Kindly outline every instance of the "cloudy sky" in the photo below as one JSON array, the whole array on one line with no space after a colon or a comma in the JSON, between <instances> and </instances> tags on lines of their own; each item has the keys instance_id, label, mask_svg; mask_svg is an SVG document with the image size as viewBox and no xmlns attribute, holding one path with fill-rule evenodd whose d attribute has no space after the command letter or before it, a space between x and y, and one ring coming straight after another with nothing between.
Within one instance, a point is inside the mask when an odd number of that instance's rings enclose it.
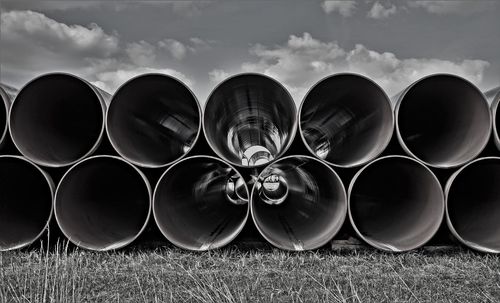
<instances>
[{"instance_id":1,"label":"cloudy sky","mask_svg":"<svg viewBox=\"0 0 500 303\"><path fill-rule=\"evenodd\" d=\"M0 81L19 87L35 76L46 72L63 71L74 73L111 93L129 78L141 73L158 72L173 75L188 84L203 104L211 89L220 81L232 74L248 71L265 73L283 82L299 103L309 87L326 75L349 71L368 75L393 95L415 80L432 73L443 72L458 74L472 81L483 90L500 85L500 1L469 0L465 1L370 0L348 1L282 0L260 1L249 0L233 1L86 1L66 0L50 1L0 0L1 15L0 38Z\"/></svg>"}]
</instances>

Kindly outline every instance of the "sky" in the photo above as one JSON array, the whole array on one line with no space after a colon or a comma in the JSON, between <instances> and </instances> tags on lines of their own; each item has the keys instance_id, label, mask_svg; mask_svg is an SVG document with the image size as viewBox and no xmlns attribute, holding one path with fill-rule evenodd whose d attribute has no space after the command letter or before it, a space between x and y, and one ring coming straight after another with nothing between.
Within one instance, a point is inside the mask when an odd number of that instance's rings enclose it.
<instances>
[{"instance_id":1,"label":"sky","mask_svg":"<svg viewBox=\"0 0 500 303\"><path fill-rule=\"evenodd\" d=\"M193 90L202 105L215 85L231 75L243 72L263 73L280 81L291 92L298 105L311 86L325 76L342 72L355 72L370 77L385 89L391 97L416 80L430 74L441 72L457 74L473 82L482 90L500 86L500 1L474 0L461 1L377 0L341 1L295 0L185 1L123 1L117 0L95 1L60 0L55 1L33 0L0 0L1 17L0 30L0 82L20 88L31 79L44 73L59 71L74 73L110 93L135 75L152 72L168 74L181 80Z\"/></svg>"}]
</instances>

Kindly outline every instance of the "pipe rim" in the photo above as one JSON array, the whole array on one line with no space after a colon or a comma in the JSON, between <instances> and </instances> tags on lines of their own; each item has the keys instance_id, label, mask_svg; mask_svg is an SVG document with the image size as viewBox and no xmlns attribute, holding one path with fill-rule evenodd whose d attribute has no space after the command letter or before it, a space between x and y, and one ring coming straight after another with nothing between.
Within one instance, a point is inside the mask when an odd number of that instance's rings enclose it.
<instances>
[{"instance_id":1,"label":"pipe rim","mask_svg":"<svg viewBox=\"0 0 500 303\"><path fill-rule=\"evenodd\" d=\"M2 133L0 137L0 145L5 142L4 141L7 136L9 125L8 127L9 123L9 98L0 85L0 100L1 98L3 102L2 102L5 108L5 125L3 125L3 128Z\"/></svg>"},{"instance_id":2,"label":"pipe rim","mask_svg":"<svg viewBox=\"0 0 500 303\"><path fill-rule=\"evenodd\" d=\"M170 239L171 237L167 236L159 226L158 220L158 216L156 211L157 197L157 192L158 194L160 184L171 169L183 162L188 161L199 158L208 159L223 163L236 172L239 177L244 178L239 171L229 162L219 158L213 156L207 155L195 155L186 157L178 161L171 166L166 169L161 175L156 184L153 192L152 201L152 211L154 220L156 225L160 231L167 241L173 244L177 247L182 249L201 252L202 251L207 251L221 248L231 243L241 232L244 228L249 216L250 211L249 202L247 202L247 210L244 218L240 225L233 234L233 236L227 240L227 242L215 246L211 246L205 249L200 249L196 250L186 246L179 242L180 241ZM248 191L248 187L247 182L244 182L248 197L251 195Z\"/></svg>"},{"instance_id":3,"label":"pipe rim","mask_svg":"<svg viewBox=\"0 0 500 303\"><path fill-rule=\"evenodd\" d=\"M39 239L48 228L51 220L54 215L54 207L53 203L55 195L55 186L53 181L50 176L37 165L32 161L25 157L16 155L0 155L0 159L4 158L11 159L17 159L25 162L31 165L38 170L47 182L51 195L50 212L49 216L45 225L36 237L35 237L30 241L23 243L19 245L7 248L0 248L0 252L4 252L9 251L20 249L26 247L30 245Z\"/></svg>"},{"instance_id":4,"label":"pipe rim","mask_svg":"<svg viewBox=\"0 0 500 303\"><path fill-rule=\"evenodd\" d=\"M491 110L492 129L492 133L494 138L495 144L499 150L500 148L500 135L497 128L498 126L496 120L498 108L500 101L500 92L494 97L493 102L490 108Z\"/></svg>"},{"instance_id":5,"label":"pipe rim","mask_svg":"<svg viewBox=\"0 0 500 303\"><path fill-rule=\"evenodd\" d=\"M300 136L304 145L311 154L318 159L332 166L340 168L353 168L360 167L368 163L382 154L389 144L393 134L394 133L395 121L394 107L389 97L383 88L377 83L373 80L364 75L358 73L346 72L342 72L340 73L336 73L326 76L322 78L313 85L307 92L303 98L299 106L297 122ZM373 156L357 163L346 165L331 162L325 159L321 159L316 157L314 152L309 145L304 137L301 125L301 120L302 110L306 100L308 96L313 90L315 88L324 81L339 76L355 76L361 78L370 82L377 87L384 96L391 111L391 134L382 145L380 152L375 153Z\"/></svg>"},{"instance_id":6,"label":"pipe rim","mask_svg":"<svg viewBox=\"0 0 500 303\"><path fill-rule=\"evenodd\" d=\"M359 236L364 242L377 249L393 253L399 253L414 250L422 247L426 244L432 239L439 229L444 217L445 211L445 198L443 190L439 180L429 167L426 166L424 162L404 155L388 155L376 159L372 161L367 164L356 173L353 177L349 185L348 192L348 212L349 220L357 236ZM418 164L430 173L430 174L440 189L441 199L440 223L436 225L436 228L432 231L432 235L427 239L418 245L410 249L406 250L401 250L397 251L389 249L383 245L379 245L377 242L370 240L363 235L359 230L356 225L353 218L351 208L351 201L352 191L355 183L357 179L362 173L366 168L379 161L382 161L386 159L393 159L395 158L404 159L412 161Z\"/></svg>"},{"instance_id":7,"label":"pipe rim","mask_svg":"<svg viewBox=\"0 0 500 303\"><path fill-rule=\"evenodd\" d=\"M313 250L317 249L325 245L333 239L338 233L344 224L345 223L348 210L348 198L345 187L340 177L332 167L326 162L309 155L289 155L278 159L268 164L270 166L278 162L291 158L306 158L313 161L317 162L322 165L323 165L331 171L340 185L342 189L343 201L344 207L341 216L342 216L341 223L336 231L326 240L319 244L315 245L310 248L304 250L304 251ZM254 191L256 188L257 181L253 183L252 189L249 196L249 208L251 217L254 225L258 231L261 236L269 243L275 247L283 250L292 252L296 252L296 250L280 245L266 236L259 225L256 221L254 211ZM265 168L257 177L258 180L264 172Z\"/></svg>"},{"instance_id":8,"label":"pipe rim","mask_svg":"<svg viewBox=\"0 0 500 303\"><path fill-rule=\"evenodd\" d=\"M76 75L66 72L52 72L39 75L29 81L19 90L10 107L8 114L8 128L12 142L18 151L25 157L37 164L46 167L58 168L71 166L87 158L95 152L101 143L104 135L105 124L106 104L98 90L88 81ZM79 158L70 162L64 163L50 163L46 161L42 161L37 159L32 159L26 155L25 151L22 151L14 138L11 125L12 113L17 100L21 92L33 82L40 79L53 76L63 76L72 78L80 81L84 84L91 88L101 107L101 117L102 119L101 128L99 132L99 136L87 153Z\"/></svg>"},{"instance_id":9,"label":"pipe rim","mask_svg":"<svg viewBox=\"0 0 500 303\"><path fill-rule=\"evenodd\" d=\"M108 106L106 110L104 119L106 135L110 142L114 150L123 158L131 163L140 167L147 168L163 168L173 164L186 157L196 144L198 142L199 136L201 132L203 121L203 116L201 107L198 99L193 91L182 81L178 78L167 74L159 73L145 73L133 77L128 80L119 86L119 87L113 95ZM117 146L116 142L112 138L108 125L108 117L109 111L112 105L116 95L121 89L134 80L147 76L161 76L172 79L176 81L185 88L187 89L192 96L197 106L199 119L198 128L195 138L191 146L188 151L183 154L179 157L167 163L161 164L159 165L142 163L134 160L129 157L124 155Z\"/></svg>"},{"instance_id":10,"label":"pipe rim","mask_svg":"<svg viewBox=\"0 0 500 303\"><path fill-rule=\"evenodd\" d=\"M395 108L395 130L399 144L408 155L421 162L425 165L435 168L441 168L445 169L458 167L467 163L478 157L483 151L486 147L492 132L492 116L490 107L485 96L483 92L478 89L477 86L470 81L464 78L454 74L448 73L435 73L423 77L414 82L404 90L396 101ZM404 141L400 132L399 125L399 111L402 101L406 95L411 89L422 81L437 76L445 76L461 80L468 84L472 88L478 92L482 98L483 104L488 108L489 116L489 124L488 135L485 141L482 145L480 149L468 160L456 163L457 164L448 164L444 163L440 164L435 164L429 163L423 160L419 157L414 154L408 147Z\"/></svg>"},{"instance_id":11,"label":"pipe rim","mask_svg":"<svg viewBox=\"0 0 500 303\"><path fill-rule=\"evenodd\" d=\"M142 171L141 171L135 166L124 159L117 156L109 155L94 155L79 161L67 170L61 178L57 186L53 200L53 207L54 215L57 224L59 228L65 237L72 243L81 248L91 251L110 251L117 250L123 248L127 246L136 240L143 232L146 228L151 214L152 203L151 194L151 187L147 178ZM104 158L121 161L131 167L139 174L147 188L149 205L148 209L148 213L145 219L145 222L140 230L129 240L125 242L118 246L103 248L99 249L93 248L89 246L83 245L79 242L70 237L67 233L61 226L59 217L57 213L57 209L56 205L57 201L58 193L62 183L70 172L71 172L81 164L87 161L91 161L97 158Z\"/></svg>"},{"instance_id":12,"label":"pipe rim","mask_svg":"<svg viewBox=\"0 0 500 303\"><path fill-rule=\"evenodd\" d=\"M202 125L203 130L203 134L211 150L220 158L226 162L236 167L241 168L262 168L272 163L277 159L280 159L288 150L292 144L296 135L298 122L297 117L297 107L295 101L293 97L288 90L283 84L272 77L262 73L250 72L244 72L231 75L218 83L211 91L207 98L203 108ZM212 96L218 88L224 84L228 81L234 78L240 77L241 76L257 76L265 78L271 81L279 86L291 100L293 105L292 108L295 113L291 116L294 117L294 124L291 131L289 141L286 146L284 146L281 152L272 160L266 163L249 166L246 166L239 163L233 163L230 161L218 151L214 148L212 144L208 138L205 125L206 109Z\"/></svg>"},{"instance_id":13,"label":"pipe rim","mask_svg":"<svg viewBox=\"0 0 500 303\"><path fill-rule=\"evenodd\" d=\"M490 249L486 247L466 240L461 236L459 234L454 227L449 215L448 204L448 199L450 191L454 181L459 174L468 167L472 165L477 162L485 161L490 160L500 161L500 157L492 156L488 156L475 159L466 164L459 169L450 176L446 184L444 192L445 196L445 211L446 223L452 234L459 242L469 248L479 252L486 253L490 253L499 254L500 250Z\"/></svg>"}]
</instances>

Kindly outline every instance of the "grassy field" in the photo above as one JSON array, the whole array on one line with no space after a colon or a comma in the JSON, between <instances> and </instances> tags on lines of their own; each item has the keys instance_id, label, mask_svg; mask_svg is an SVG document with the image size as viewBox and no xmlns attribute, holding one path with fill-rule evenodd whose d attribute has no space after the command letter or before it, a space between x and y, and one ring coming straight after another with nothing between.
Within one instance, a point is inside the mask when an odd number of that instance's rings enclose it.
<instances>
[{"instance_id":1,"label":"grassy field","mask_svg":"<svg viewBox=\"0 0 500 303\"><path fill-rule=\"evenodd\" d=\"M51 248L49 252L41 248L0 254L0 302L223 302L323 302L500 302L500 256L479 254L458 248L432 251L422 250L410 253L396 254L381 253L370 249L353 249L337 251L322 249L314 252L290 253L269 248L249 249L234 246L208 253L189 253L170 246L154 249L137 247L118 252L98 253L68 248L63 245Z\"/></svg>"}]
</instances>

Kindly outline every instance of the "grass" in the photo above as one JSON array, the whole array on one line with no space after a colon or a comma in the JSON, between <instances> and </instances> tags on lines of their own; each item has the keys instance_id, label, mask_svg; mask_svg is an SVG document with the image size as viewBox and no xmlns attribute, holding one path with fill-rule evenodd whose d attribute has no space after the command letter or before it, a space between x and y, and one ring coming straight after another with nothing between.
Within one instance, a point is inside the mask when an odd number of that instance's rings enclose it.
<instances>
[{"instance_id":1,"label":"grass","mask_svg":"<svg viewBox=\"0 0 500 303\"><path fill-rule=\"evenodd\" d=\"M99 253L69 248L63 245L57 245L49 250L42 248L0 253L0 302L227 302L324 302L500 302L500 256L479 254L459 248L443 251L420 251L401 254L388 254L368 249L335 251L324 249L312 252L292 253L269 248L249 249L234 246L220 250L203 253L191 253L169 246L154 249L138 247L116 252Z\"/></svg>"}]
</instances>

